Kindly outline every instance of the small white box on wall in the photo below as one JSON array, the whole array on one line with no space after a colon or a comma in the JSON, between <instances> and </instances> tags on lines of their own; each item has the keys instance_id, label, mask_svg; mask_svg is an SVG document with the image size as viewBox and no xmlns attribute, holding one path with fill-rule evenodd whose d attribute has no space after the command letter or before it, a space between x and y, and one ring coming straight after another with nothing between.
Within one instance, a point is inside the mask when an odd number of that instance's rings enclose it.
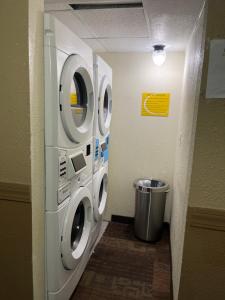
<instances>
[{"instance_id":1,"label":"small white box on wall","mask_svg":"<svg viewBox=\"0 0 225 300\"><path fill-rule=\"evenodd\" d=\"M210 45L208 73L206 92L206 98L225 98L225 39L214 39L216 40L211 40Z\"/></svg>"}]
</instances>

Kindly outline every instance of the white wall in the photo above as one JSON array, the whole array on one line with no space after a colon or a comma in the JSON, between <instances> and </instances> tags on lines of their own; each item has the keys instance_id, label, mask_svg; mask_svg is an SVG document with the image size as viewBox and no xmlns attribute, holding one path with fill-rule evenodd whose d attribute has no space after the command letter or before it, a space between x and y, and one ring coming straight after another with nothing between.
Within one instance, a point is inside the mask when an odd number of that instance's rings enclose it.
<instances>
[{"instance_id":1,"label":"white wall","mask_svg":"<svg viewBox=\"0 0 225 300\"><path fill-rule=\"evenodd\" d=\"M201 15L190 39L186 53L185 62L183 91L181 105L177 143L174 177L174 187L171 224L171 240L172 262L172 268L174 292L174 299L176 300L178 296L179 285L181 269L184 237L186 222L186 216L191 177L194 142L198 107L200 88L202 65L203 61L204 39L204 10Z\"/></svg>"},{"instance_id":2,"label":"white wall","mask_svg":"<svg viewBox=\"0 0 225 300\"><path fill-rule=\"evenodd\" d=\"M149 176L166 180L172 187L173 183L174 162L176 138L177 133L179 110L181 99L181 90L183 74L184 58L184 53L179 52L177 53L168 53L166 63L161 67L155 66L152 61L151 54L121 53L102 53L100 54L113 69L113 113L111 129L109 180L109 192L107 213L105 218L110 219L112 214L127 216L134 216L134 195L133 182L137 177ZM140 115L141 107L141 100L142 92L167 92L171 93L171 101L169 117L165 118L161 117L143 117ZM170 199L168 199L167 207L166 220L169 221L170 209ZM171 191L169 198L173 195Z\"/></svg>"},{"instance_id":3,"label":"white wall","mask_svg":"<svg viewBox=\"0 0 225 300\"><path fill-rule=\"evenodd\" d=\"M44 299L45 292L45 288L44 284L45 280L44 247L44 228L45 224L44 215L44 202L45 198L44 181L45 176L44 167L44 81L43 50L44 30L43 22L44 0L29 0L29 72L30 94L30 125L31 143L30 147L31 167L31 190L32 212L32 254L33 276L33 299L35 300Z\"/></svg>"}]
</instances>

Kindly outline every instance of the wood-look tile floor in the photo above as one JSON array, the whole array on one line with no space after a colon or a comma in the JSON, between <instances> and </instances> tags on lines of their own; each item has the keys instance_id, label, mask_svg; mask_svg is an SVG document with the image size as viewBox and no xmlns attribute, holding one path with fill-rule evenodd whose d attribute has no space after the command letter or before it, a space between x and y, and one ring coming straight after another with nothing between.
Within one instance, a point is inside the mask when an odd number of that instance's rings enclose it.
<instances>
[{"instance_id":1,"label":"wood-look tile floor","mask_svg":"<svg viewBox=\"0 0 225 300\"><path fill-rule=\"evenodd\" d=\"M97 246L77 287L70 300L167 300L171 299L170 290L170 261L169 234L167 229L165 229L161 240L156 243L146 243L139 240L134 236L132 224L110 223L102 238Z\"/></svg>"}]
</instances>

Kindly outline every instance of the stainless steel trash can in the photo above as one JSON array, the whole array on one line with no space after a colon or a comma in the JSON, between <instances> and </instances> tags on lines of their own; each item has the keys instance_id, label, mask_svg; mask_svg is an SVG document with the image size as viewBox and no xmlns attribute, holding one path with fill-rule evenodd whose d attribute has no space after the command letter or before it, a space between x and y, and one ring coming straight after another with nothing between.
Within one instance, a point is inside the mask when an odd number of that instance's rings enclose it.
<instances>
[{"instance_id":1,"label":"stainless steel trash can","mask_svg":"<svg viewBox=\"0 0 225 300\"><path fill-rule=\"evenodd\" d=\"M145 179L139 179L134 182L134 186L136 191L135 200L135 233L137 237L143 240L153 242L159 240L161 236L164 214L165 209L166 195L169 190L169 185L166 183L160 180L144 178Z\"/></svg>"}]
</instances>

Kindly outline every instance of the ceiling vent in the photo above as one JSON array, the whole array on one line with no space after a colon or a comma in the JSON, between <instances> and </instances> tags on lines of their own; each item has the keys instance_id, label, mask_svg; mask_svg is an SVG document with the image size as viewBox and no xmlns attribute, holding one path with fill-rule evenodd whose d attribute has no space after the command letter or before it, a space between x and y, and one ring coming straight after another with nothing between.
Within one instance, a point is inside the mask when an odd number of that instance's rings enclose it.
<instances>
[{"instance_id":1,"label":"ceiling vent","mask_svg":"<svg viewBox=\"0 0 225 300\"><path fill-rule=\"evenodd\" d=\"M135 2L127 3L129 2L121 3L116 2L114 3L96 3L84 4L80 3L73 4L69 4L73 9L74 10L92 10L105 9L109 9L128 8L143 8L143 6L142 2Z\"/></svg>"}]
</instances>

